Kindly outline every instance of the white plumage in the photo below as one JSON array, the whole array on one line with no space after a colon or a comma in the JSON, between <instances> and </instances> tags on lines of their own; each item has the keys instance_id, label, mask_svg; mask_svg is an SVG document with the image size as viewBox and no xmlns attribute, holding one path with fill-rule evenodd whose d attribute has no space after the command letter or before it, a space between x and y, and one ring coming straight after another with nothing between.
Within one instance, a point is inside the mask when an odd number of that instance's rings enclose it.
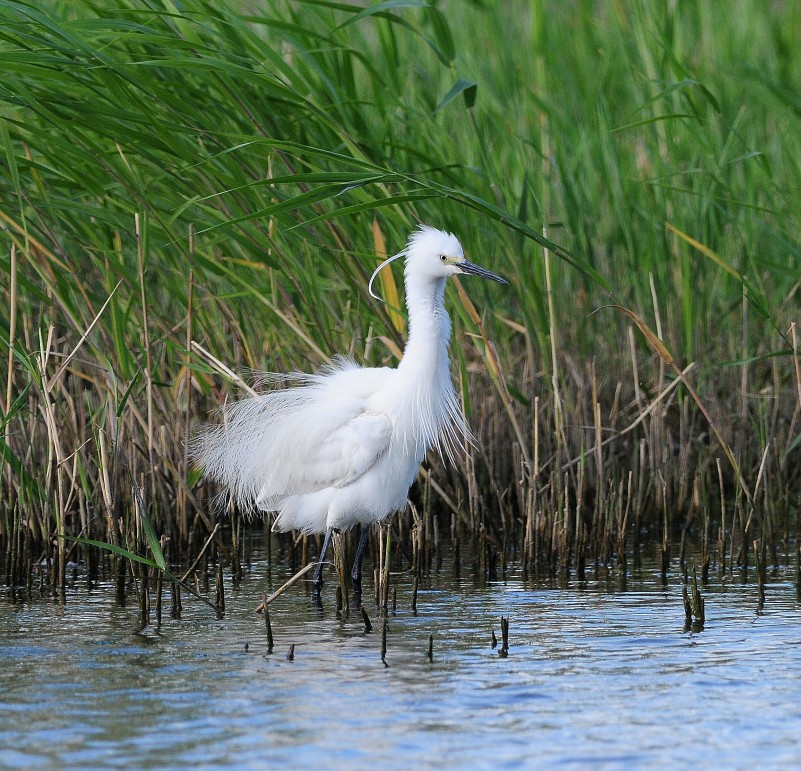
<instances>
[{"instance_id":1,"label":"white plumage","mask_svg":"<svg viewBox=\"0 0 801 771\"><path fill-rule=\"evenodd\" d=\"M457 273L474 273L506 284L505 280L465 260L461 246L454 235L422 225L410 238L404 250L383 263L405 256L405 283L410 332L399 367L365 368L338 357L316 374L267 375L267 381L295 384L225 406L220 424L202 428L192 442L192 455L207 475L228 488L242 509L256 505L260 510L277 513L273 529L316 533L379 522L405 506L408 492L428 448L434 446L449 456L470 437L452 382L447 355L452 325L443 305L446 278Z\"/></svg>"}]
</instances>

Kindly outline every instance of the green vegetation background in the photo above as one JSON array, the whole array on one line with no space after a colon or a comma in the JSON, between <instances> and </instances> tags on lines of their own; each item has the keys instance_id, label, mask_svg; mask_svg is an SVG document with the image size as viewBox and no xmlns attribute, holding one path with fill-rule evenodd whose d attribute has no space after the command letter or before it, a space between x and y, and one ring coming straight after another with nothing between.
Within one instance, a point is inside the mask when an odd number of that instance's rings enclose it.
<instances>
[{"instance_id":1,"label":"green vegetation background","mask_svg":"<svg viewBox=\"0 0 801 771\"><path fill-rule=\"evenodd\" d=\"M4 505L20 500L37 512L40 532L89 532L132 501L126 474L153 473L151 496L169 509L199 503L183 444L188 425L236 389L189 339L235 370L310 370L337 352L367 364L394 363L402 346L403 318L370 299L365 284L381 250L398 251L418 221L455 231L471 258L510 279L508 291L467 281L448 292L455 317L455 371L486 457L488 508L502 499L516 517L526 504L509 498L522 464L536 475L549 463L559 490L563 462L632 423L675 377L665 353L681 367L698 362L688 377L732 451L753 494L766 467L782 480L793 478L799 399L792 323L798 319L801 199L801 7L792 1L565 2L397 1L357 4L303 0L284 2L125 1L0 2L0 246ZM650 446L652 480L667 478L661 463L690 464L674 487L677 508L691 506L693 477L708 491L718 484L716 461L725 455L682 387L664 400L679 411L671 433L636 428ZM595 460L608 466L629 461L634 443ZM393 281L384 276L382 292L393 298ZM792 501L790 481L775 489Z\"/></svg>"}]
</instances>

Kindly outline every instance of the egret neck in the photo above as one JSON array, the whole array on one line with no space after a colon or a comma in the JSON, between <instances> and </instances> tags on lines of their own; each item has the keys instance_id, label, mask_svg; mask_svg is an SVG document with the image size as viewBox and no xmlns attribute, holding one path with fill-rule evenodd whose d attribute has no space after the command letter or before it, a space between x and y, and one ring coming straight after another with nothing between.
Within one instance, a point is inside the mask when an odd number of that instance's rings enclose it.
<instances>
[{"instance_id":1,"label":"egret neck","mask_svg":"<svg viewBox=\"0 0 801 771\"><path fill-rule=\"evenodd\" d=\"M407 269L405 279L409 332L402 359L398 366L399 379L403 384L404 422L404 443L417 445L421 456L427 446L436 441L456 406L456 397L451 380L448 353L451 330L451 322L444 305L446 278L428 276Z\"/></svg>"},{"instance_id":2,"label":"egret neck","mask_svg":"<svg viewBox=\"0 0 801 771\"><path fill-rule=\"evenodd\" d=\"M435 370L448 372L448 349L451 331L451 323L444 306L445 278L433 278L416 274L410 274L407 270L406 281L406 301L408 312L409 334L399 369L413 368L415 376L420 377Z\"/></svg>"}]
</instances>

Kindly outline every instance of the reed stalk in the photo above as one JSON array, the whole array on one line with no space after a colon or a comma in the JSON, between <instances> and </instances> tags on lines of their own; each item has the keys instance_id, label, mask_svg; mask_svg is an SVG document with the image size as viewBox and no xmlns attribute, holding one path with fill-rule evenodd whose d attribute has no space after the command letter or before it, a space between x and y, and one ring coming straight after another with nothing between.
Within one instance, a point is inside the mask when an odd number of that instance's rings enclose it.
<instances>
[{"instance_id":1,"label":"reed stalk","mask_svg":"<svg viewBox=\"0 0 801 771\"><path fill-rule=\"evenodd\" d=\"M137 211L134 216L138 273L141 303L143 344L145 351L146 416L147 422L146 438L147 442L147 454L149 466L149 501L155 501L155 459L154 426L153 375L153 364L150 331L148 301L145 285L145 248L142 219Z\"/></svg>"}]
</instances>

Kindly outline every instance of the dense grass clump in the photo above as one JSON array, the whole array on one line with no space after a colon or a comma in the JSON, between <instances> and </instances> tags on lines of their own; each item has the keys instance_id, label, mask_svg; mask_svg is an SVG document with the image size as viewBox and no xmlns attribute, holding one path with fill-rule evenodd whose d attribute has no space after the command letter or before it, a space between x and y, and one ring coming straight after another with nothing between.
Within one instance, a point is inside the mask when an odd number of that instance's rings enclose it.
<instances>
[{"instance_id":1,"label":"dense grass clump","mask_svg":"<svg viewBox=\"0 0 801 771\"><path fill-rule=\"evenodd\" d=\"M191 0L0 2L0 232L3 458L0 535L9 583L29 583L32 566L52 557L55 586L78 549L94 572L98 551L75 537L111 543L119 556L149 552L156 565L193 559L214 527L213 494L187 462L184 443L193 422L239 391L248 370L311 370L338 352L366 364L396 363L402 349L404 315L369 298L365 280L382 254L399 250L417 221L454 230L473 258L510 279L509 292L457 283L449 296L455 319L454 370L479 446L456 471L431 458L412 509L397 520L398 544L422 568L434 542L472 543L484 575L516 559L531 576L616 562L623 573L644 539L656 540L666 561L673 545L698 535L704 565L747 566L749 548L785 551L797 525L801 394L797 338L801 202L801 117L797 3L742 0L720 8L711 3L395 2L365 6L309 0L249 3ZM384 297L398 298L390 272L382 274Z\"/></svg>"}]
</instances>

